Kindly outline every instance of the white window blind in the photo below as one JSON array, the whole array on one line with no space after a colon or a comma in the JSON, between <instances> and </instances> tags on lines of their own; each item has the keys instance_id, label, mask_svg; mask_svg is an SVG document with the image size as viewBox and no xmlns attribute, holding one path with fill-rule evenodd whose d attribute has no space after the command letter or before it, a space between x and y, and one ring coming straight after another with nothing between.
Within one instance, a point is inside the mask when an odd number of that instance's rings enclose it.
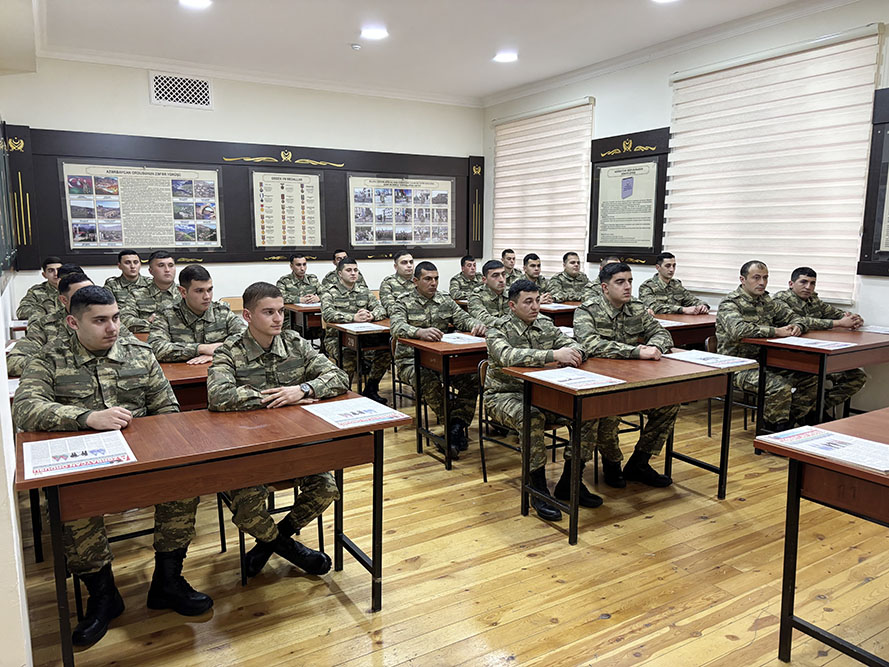
<instances>
[{"instance_id":1,"label":"white window blind","mask_svg":"<svg viewBox=\"0 0 889 667\"><path fill-rule=\"evenodd\" d=\"M725 293L737 287L739 267L749 259L760 259L769 265L771 293L785 288L794 267L806 265L818 271L818 294L830 300L849 303L853 297L864 204L879 37L872 35L674 81L673 105L664 238L664 248L677 255L682 283L695 290Z\"/></svg>"},{"instance_id":2,"label":"white window blind","mask_svg":"<svg viewBox=\"0 0 889 667\"><path fill-rule=\"evenodd\" d=\"M592 104L584 104L577 107L504 123L495 127L493 232L494 255L497 259L504 248L512 248L516 251L519 267L524 254L535 252L541 257L544 276L549 276L562 271L562 255L570 250L585 258L589 213L590 179L590 156L592 133Z\"/></svg>"}]
</instances>

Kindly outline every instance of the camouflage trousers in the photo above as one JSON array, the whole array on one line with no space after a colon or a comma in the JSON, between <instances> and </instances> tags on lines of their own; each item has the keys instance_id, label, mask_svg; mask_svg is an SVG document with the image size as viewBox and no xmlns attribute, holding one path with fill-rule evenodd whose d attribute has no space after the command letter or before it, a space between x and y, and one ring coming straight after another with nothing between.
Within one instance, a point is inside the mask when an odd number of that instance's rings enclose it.
<instances>
[{"instance_id":1,"label":"camouflage trousers","mask_svg":"<svg viewBox=\"0 0 889 667\"><path fill-rule=\"evenodd\" d=\"M368 361L370 365L368 380L379 382L389 369L391 361L391 353L386 350L375 350L362 353L362 359ZM354 350L343 348L343 361L342 368L349 375L350 384L356 372L357 354ZM324 343L325 351L334 363L338 363L338 345L336 336L326 336Z\"/></svg>"},{"instance_id":2,"label":"camouflage trousers","mask_svg":"<svg viewBox=\"0 0 889 667\"><path fill-rule=\"evenodd\" d=\"M814 408L816 400L817 379L815 375L807 374L781 369L767 370L765 388L765 400L763 414L765 420L774 424L791 420L800 421ZM735 386L756 395L758 391L759 369L735 372L734 379Z\"/></svg>"},{"instance_id":3,"label":"camouflage trousers","mask_svg":"<svg viewBox=\"0 0 889 667\"><path fill-rule=\"evenodd\" d=\"M340 497L333 474L328 472L307 476L293 480L295 499L287 517L295 530L299 531L323 513L329 505ZM264 485L243 488L230 492L231 499L232 521L241 530L262 541L269 542L275 539L278 533L277 527L268 510L267 501L270 489Z\"/></svg>"},{"instance_id":4,"label":"camouflage trousers","mask_svg":"<svg viewBox=\"0 0 889 667\"><path fill-rule=\"evenodd\" d=\"M99 516L62 523L62 539L69 570L76 575L94 573L112 561L113 557L108 541L103 517ZM195 517L199 497L175 501L155 505L154 526L154 548L156 552L169 552L181 548L187 548L195 535Z\"/></svg>"},{"instance_id":5,"label":"camouflage trousers","mask_svg":"<svg viewBox=\"0 0 889 667\"><path fill-rule=\"evenodd\" d=\"M521 393L515 392L492 393L487 391L484 396L484 405L489 418L500 424L515 429L521 435L523 431L523 398ZM546 453L544 435L546 424L557 424L561 426L569 426L571 420L551 412L531 406L530 415L531 419L530 432L530 470L536 470L546 464ZM582 461L589 461L592 457L592 448L595 443L597 420L590 420L581 423L580 444L580 453ZM567 446L564 451L564 458L571 459L571 447Z\"/></svg>"},{"instance_id":6,"label":"camouflage trousers","mask_svg":"<svg viewBox=\"0 0 889 667\"><path fill-rule=\"evenodd\" d=\"M660 453L673 427L680 408L679 404L642 411L644 423L639 439L635 447L636 452L653 456ZM619 445L619 432L620 418L616 416L600 418L597 433L597 444L604 460L612 462L619 462L624 458Z\"/></svg>"},{"instance_id":7,"label":"camouflage trousers","mask_svg":"<svg viewBox=\"0 0 889 667\"><path fill-rule=\"evenodd\" d=\"M469 426L474 419L478 394L478 373L466 374L450 376L450 387L456 391L456 397L452 397L449 407L451 419L459 419ZM443 417L444 413L442 397L443 393L442 377L439 373L425 368L421 368L421 396L432 409L437 416ZM415 387L415 368L412 360L397 362L397 375L404 382Z\"/></svg>"},{"instance_id":8,"label":"camouflage trousers","mask_svg":"<svg viewBox=\"0 0 889 667\"><path fill-rule=\"evenodd\" d=\"M836 406L844 403L862 389L867 379L865 372L860 369L851 369L851 370L835 373L827 374L827 380L833 385L825 391L825 409L830 409Z\"/></svg>"}]
</instances>

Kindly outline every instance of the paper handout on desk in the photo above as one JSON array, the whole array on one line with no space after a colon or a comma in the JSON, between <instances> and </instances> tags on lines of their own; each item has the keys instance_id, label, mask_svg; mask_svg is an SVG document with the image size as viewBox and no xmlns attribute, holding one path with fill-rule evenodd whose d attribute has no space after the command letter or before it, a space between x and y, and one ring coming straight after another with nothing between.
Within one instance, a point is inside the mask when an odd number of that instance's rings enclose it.
<instances>
[{"instance_id":1,"label":"paper handout on desk","mask_svg":"<svg viewBox=\"0 0 889 667\"><path fill-rule=\"evenodd\" d=\"M856 331L868 333L889 334L889 326L869 325L859 327Z\"/></svg>"},{"instance_id":2,"label":"paper handout on desk","mask_svg":"<svg viewBox=\"0 0 889 667\"><path fill-rule=\"evenodd\" d=\"M682 322L670 320L666 320L660 319L655 318L658 323L665 328L678 326L682 324Z\"/></svg>"},{"instance_id":3,"label":"paper handout on desk","mask_svg":"<svg viewBox=\"0 0 889 667\"><path fill-rule=\"evenodd\" d=\"M771 342L777 342L823 350L835 350L855 346L855 343L808 338L793 336L788 337L767 339Z\"/></svg>"},{"instance_id":4,"label":"paper handout on desk","mask_svg":"<svg viewBox=\"0 0 889 667\"><path fill-rule=\"evenodd\" d=\"M350 332L380 331L386 331L387 327L368 322L361 322L359 323L349 323L339 324L338 326Z\"/></svg>"},{"instance_id":5,"label":"paper handout on desk","mask_svg":"<svg viewBox=\"0 0 889 667\"><path fill-rule=\"evenodd\" d=\"M565 368L549 369L527 373L526 376L557 384L577 390L595 388L625 383L625 380L598 374L575 368L567 367Z\"/></svg>"},{"instance_id":6,"label":"paper handout on desk","mask_svg":"<svg viewBox=\"0 0 889 667\"><path fill-rule=\"evenodd\" d=\"M783 432L760 436L761 440L838 461L864 467L882 472L889 472L889 445L848 435L831 432L817 427L803 426Z\"/></svg>"},{"instance_id":7,"label":"paper handout on desk","mask_svg":"<svg viewBox=\"0 0 889 667\"><path fill-rule=\"evenodd\" d=\"M365 397L337 401L332 401L300 406L305 410L324 420L335 427L343 429L382 423L398 420L409 416Z\"/></svg>"},{"instance_id":8,"label":"paper handout on desk","mask_svg":"<svg viewBox=\"0 0 889 667\"><path fill-rule=\"evenodd\" d=\"M578 307L570 304L556 303L549 304L545 304L545 310L554 310L558 311L565 310L574 310ZM542 308L540 312L545 312Z\"/></svg>"},{"instance_id":9,"label":"paper handout on desk","mask_svg":"<svg viewBox=\"0 0 889 667\"><path fill-rule=\"evenodd\" d=\"M444 334L441 339L441 342L453 344L472 344L485 342L485 338L462 333L454 333Z\"/></svg>"},{"instance_id":10,"label":"paper handout on desk","mask_svg":"<svg viewBox=\"0 0 889 667\"><path fill-rule=\"evenodd\" d=\"M564 334L569 337L574 338L574 331L573 327L559 326L558 329Z\"/></svg>"},{"instance_id":11,"label":"paper handout on desk","mask_svg":"<svg viewBox=\"0 0 889 667\"><path fill-rule=\"evenodd\" d=\"M716 368L726 368L754 363L751 359L737 357L695 350L681 350L681 351L665 354L664 353L663 357L689 362Z\"/></svg>"},{"instance_id":12,"label":"paper handout on desk","mask_svg":"<svg viewBox=\"0 0 889 667\"><path fill-rule=\"evenodd\" d=\"M12 399L18 387L20 382L20 378L8 378L8 383L9 393L10 399Z\"/></svg>"},{"instance_id":13,"label":"paper handout on desk","mask_svg":"<svg viewBox=\"0 0 889 667\"><path fill-rule=\"evenodd\" d=\"M120 430L100 432L84 435L30 442L23 445L24 471L25 479L33 479L135 462L137 460Z\"/></svg>"}]
</instances>

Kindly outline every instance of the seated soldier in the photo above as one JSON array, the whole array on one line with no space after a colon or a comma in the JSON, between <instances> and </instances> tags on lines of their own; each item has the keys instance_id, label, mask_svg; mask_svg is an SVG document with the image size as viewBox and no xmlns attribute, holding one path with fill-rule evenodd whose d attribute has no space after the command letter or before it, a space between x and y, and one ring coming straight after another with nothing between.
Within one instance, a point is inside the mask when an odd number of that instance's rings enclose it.
<instances>
[{"instance_id":1,"label":"seated soldier","mask_svg":"<svg viewBox=\"0 0 889 667\"><path fill-rule=\"evenodd\" d=\"M741 342L745 338L768 338L798 336L807 330L806 320L792 312L784 302L771 298L766 290L769 275L767 266L760 260L750 260L740 268L740 286L720 301L717 315L716 328L718 353L757 360L759 356L759 346ZM785 430L797 422L802 423L814 407L817 384L817 376L781 369L769 369L766 374L765 403L762 418L765 429L772 431ZM758 393L759 369L734 372L734 383L736 387L754 394Z\"/></svg>"},{"instance_id":2,"label":"seated soldier","mask_svg":"<svg viewBox=\"0 0 889 667\"><path fill-rule=\"evenodd\" d=\"M141 274L141 258L137 251L129 249L118 252L118 267L122 273L118 276L110 277L105 281L104 286L112 291L119 303L130 298L132 289L138 287L147 288L152 280Z\"/></svg>"},{"instance_id":3,"label":"seated soldier","mask_svg":"<svg viewBox=\"0 0 889 667\"><path fill-rule=\"evenodd\" d=\"M43 259L41 275L44 277L45 281L29 288L20 302L15 316L19 319L29 320L59 308L58 293L58 284L60 277L56 274L62 263L59 257L49 256Z\"/></svg>"},{"instance_id":4,"label":"seated soldier","mask_svg":"<svg viewBox=\"0 0 889 667\"><path fill-rule=\"evenodd\" d=\"M342 394L348 390L346 373L334 365L295 332L283 329L284 299L279 289L270 283L258 282L249 286L243 294L244 318L247 322L247 330L228 339L216 350L208 375L208 406L211 411L255 410L308 403ZM273 552L310 574L323 574L329 571L331 562L328 556L293 540L291 536L318 517L339 495L333 475L328 472L293 479L295 500L288 514L276 526L267 509L268 488L262 485L231 491L233 524L256 539L256 544L245 556L245 571L249 578L259 573Z\"/></svg>"},{"instance_id":5,"label":"seated soldier","mask_svg":"<svg viewBox=\"0 0 889 667\"><path fill-rule=\"evenodd\" d=\"M379 293L379 299L385 310L387 317L391 316L392 309L396 301L412 292L414 288L413 279L414 260L412 254L406 251L397 251L394 256L395 274L388 276L381 282Z\"/></svg>"},{"instance_id":6,"label":"seated soldier","mask_svg":"<svg viewBox=\"0 0 889 667\"><path fill-rule=\"evenodd\" d=\"M516 280L523 278L523 271L522 271L515 267L516 259L516 255L513 249L507 248L502 251L501 256L501 261L505 269L504 275L506 283L506 287L508 287Z\"/></svg>"},{"instance_id":7,"label":"seated soldier","mask_svg":"<svg viewBox=\"0 0 889 667\"><path fill-rule=\"evenodd\" d=\"M560 331L549 318L539 317L539 287L525 279L514 282L509 291L508 301L511 314L497 321L486 333L489 358L489 368L485 381L484 403L490 418L516 430L521 437L523 430L523 382L502 372L502 367L515 366L540 367L555 360L560 366L579 366L583 359L580 345ZM530 458L530 485L537 491L549 496L545 473L546 453L544 438L544 426L547 421L567 425L571 420L532 406L531 411ZM591 448L594 444L596 419L583 422L581 432L581 475L584 464L591 459ZM563 472L552 494L557 498L565 501L570 498L570 467L572 452L566 448ZM562 519L560 509L532 495L531 504L541 518L554 521ZM581 476L579 503L583 507L599 507L603 499L587 490Z\"/></svg>"},{"instance_id":8,"label":"seated soldier","mask_svg":"<svg viewBox=\"0 0 889 667\"><path fill-rule=\"evenodd\" d=\"M627 263L619 262L602 267L599 274L602 296L591 296L574 313L574 335L588 357L650 360L659 361L663 353L669 352L673 345L672 337L647 310L642 302L632 297L632 273ZM610 486L623 489L627 480L640 482L657 487L669 486L672 482L670 477L657 473L649 463L651 456L659 454L673 428L680 405L672 405L643 411L646 419L634 451L621 473L620 463L623 457L619 444L619 416L600 417L598 429L598 446L603 458L604 481Z\"/></svg>"},{"instance_id":9,"label":"seated soldier","mask_svg":"<svg viewBox=\"0 0 889 667\"><path fill-rule=\"evenodd\" d=\"M170 253L158 249L149 255L148 266L152 279L146 287L137 286L130 289L125 301L121 301L121 322L133 333L148 333L152 322L163 309L179 301L181 297L175 285L176 270L174 261Z\"/></svg>"},{"instance_id":10,"label":"seated soldier","mask_svg":"<svg viewBox=\"0 0 889 667\"><path fill-rule=\"evenodd\" d=\"M466 255L461 258L461 271L450 279L449 288L449 293L452 299L457 300L466 300L472 291L482 284L481 276L477 275L476 259L470 255Z\"/></svg>"},{"instance_id":11,"label":"seated soldier","mask_svg":"<svg viewBox=\"0 0 889 667\"><path fill-rule=\"evenodd\" d=\"M214 352L224 340L243 331L246 325L241 317L232 313L227 304L213 301L213 284L209 272L201 265L189 265L182 270L179 276L179 291L181 300L157 314L152 322L148 341L160 362L177 362L184 361L190 364L211 363Z\"/></svg>"},{"instance_id":12,"label":"seated soldier","mask_svg":"<svg viewBox=\"0 0 889 667\"><path fill-rule=\"evenodd\" d=\"M321 283L321 290L325 289L338 281L337 269L341 261L349 255L345 250L339 248L334 250L332 261L334 269L327 273L324 277ZM357 282L358 285L367 289L368 286L363 276L359 270L359 276Z\"/></svg>"},{"instance_id":13,"label":"seated soldier","mask_svg":"<svg viewBox=\"0 0 889 667\"><path fill-rule=\"evenodd\" d=\"M507 293L505 292L506 278L506 269L502 263L496 260L490 260L483 265L482 285L474 289L470 294L468 300L468 311L471 316L487 326L492 325L495 321L509 312Z\"/></svg>"},{"instance_id":14,"label":"seated soldier","mask_svg":"<svg viewBox=\"0 0 889 667\"><path fill-rule=\"evenodd\" d=\"M523 264L524 272L522 279L528 280L538 286L540 300L540 304L549 304L553 302L552 296L547 285L547 280L542 274L542 266L540 258L536 253L529 253L523 257Z\"/></svg>"},{"instance_id":15,"label":"seated soldier","mask_svg":"<svg viewBox=\"0 0 889 667\"><path fill-rule=\"evenodd\" d=\"M697 315L709 312L709 306L682 286L681 281L675 278L676 263L675 256L668 252L661 252L656 259L656 274L641 284L639 288L639 299L656 314L665 313Z\"/></svg>"},{"instance_id":16,"label":"seated soldier","mask_svg":"<svg viewBox=\"0 0 889 667\"><path fill-rule=\"evenodd\" d=\"M416 265L414 273L415 292L397 302L391 317L391 335L395 338L412 338L429 341L439 341L450 325L476 336L484 336L486 328L483 324L470 316L448 296L438 292L439 272L433 263L424 260ZM450 458L455 459L459 457L459 452L468 448L468 427L474 417L478 393L478 374L464 374L451 377L450 385L456 392L449 411L448 438L451 444ZM443 386L440 373L422 367L419 380L423 397L437 415L443 415ZM416 382L413 353L411 348L398 342L396 349L396 367L399 379L414 386Z\"/></svg>"},{"instance_id":17,"label":"seated soldier","mask_svg":"<svg viewBox=\"0 0 889 667\"><path fill-rule=\"evenodd\" d=\"M320 283L315 275L307 273L307 257L301 253L294 253L289 256L290 273L280 277L277 281L277 286L284 296L285 303L298 304L320 303Z\"/></svg>"},{"instance_id":18,"label":"seated soldier","mask_svg":"<svg viewBox=\"0 0 889 667\"><path fill-rule=\"evenodd\" d=\"M338 270L339 280L322 291L322 319L329 323L370 322L385 319L386 313L379 301L370 290L357 284L359 272L357 262L348 257L341 260ZM380 381L390 366L391 358L390 350L372 350L363 354L361 358L369 360L370 370L361 394L383 404L388 402L378 394ZM326 332L324 343L327 354L335 362L338 358L338 347L339 333L335 328L329 327ZM349 383L356 371L357 353L350 349L343 349L342 360L343 368L349 376Z\"/></svg>"},{"instance_id":19,"label":"seated soldier","mask_svg":"<svg viewBox=\"0 0 889 667\"><path fill-rule=\"evenodd\" d=\"M602 292L601 283L599 277L599 272L597 272L594 278L588 283L584 293L584 301L592 296L602 296ZM599 267L599 271L606 266L613 263L618 263L622 261L618 256L607 256L601 260Z\"/></svg>"},{"instance_id":20,"label":"seated soldier","mask_svg":"<svg viewBox=\"0 0 889 667\"><path fill-rule=\"evenodd\" d=\"M557 274L548 280L548 286L554 302L583 301L589 280L585 273L581 269L580 257L574 252L568 252L563 255L563 271Z\"/></svg>"},{"instance_id":21,"label":"seated soldier","mask_svg":"<svg viewBox=\"0 0 889 667\"><path fill-rule=\"evenodd\" d=\"M25 369L13 403L13 417L17 428L27 431L46 431L119 430L127 427L134 418L179 411L178 402L149 346L133 337L119 337L119 309L112 293L104 287L89 285L80 288L71 296L67 323L75 335L57 337L38 352ZM103 638L110 622L124 611L124 601L115 585L111 565L112 556L102 516L63 522L63 542L68 569L82 579L89 592L85 618L73 629L72 638L73 645L87 646ZM155 568L148 594L147 606L152 609L170 609L187 616L200 615L214 604L210 597L194 590L181 574L187 549L194 536L195 515L199 497L156 504L154 532Z\"/></svg>"}]
</instances>

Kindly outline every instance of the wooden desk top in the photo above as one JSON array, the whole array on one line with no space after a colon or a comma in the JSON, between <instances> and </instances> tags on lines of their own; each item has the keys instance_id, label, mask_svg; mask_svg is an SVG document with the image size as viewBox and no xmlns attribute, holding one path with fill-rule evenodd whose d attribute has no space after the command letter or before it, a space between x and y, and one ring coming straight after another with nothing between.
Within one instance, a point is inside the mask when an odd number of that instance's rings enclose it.
<instances>
[{"instance_id":1,"label":"wooden desk top","mask_svg":"<svg viewBox=\"0 0 889 667\"><path fill-rule=\"evenodd\" d=\"M715 326L716 320L716 314L705 314L694 315L680 314L654 314L655 319L667 320L678 323L676 326L668 327L668 330L687 326L690 327L696 327Z\"/></svg>"},{"instance_id":2,"label":"wooden desk top","mask_svg":"<svg viewBox=\"0 0 889 667\"><path fill-rule=\"evenodd\" d=\"M284 305L285 309L290 310L296 312L320 312L321 308L321 303L303 304L295 304L285 303Z\"/></svg>"},{"instance_id":3,"label":"wooden desk top","mask_svg":"<svg viewBox=\"0 0 889 667\"><path fill-rule=\"evenodd\" d=\"M148 332L138 332L133 334L137 339L143 342L147 342L149 336Z\"/></svg>"},{"instance_id":4,"label":"wooden desk top","mask_svg":"<svg viewBox=\"0 0 889 667\"><path fill-rule=\"evenodd\" d=\"M577 301L565 301L567 302L562 302L550 304L540 304L540 312L548 314L553 313L570 312L569 309L563 306L571 306L572 311L581 305L581 302Z\"/></svg>"},{"instance_id":5,"label":"wooden desk top","mask_svg":"<svg viewBox=\"0 0 889 667\"><path fill-rule=\"evenodd\" d=\"M487 346L485 341L479 343L465 344L455 344L443 342L430 342L417 339L403 338L399 338L398 342L416 348L422 351L439 355L448 355L471 354L482 352L487 352Z\"/></svg>"},{"instance_id":6,"label":"wooden desk top","mask_svg":"<svg viewBox=\"0 0 889 667\"><path fill-rule=\"evenodd\" d=\"M332 328L351 334L360 336L365 335L378 335L388 333L390 326L390 320L388 318L380 320L368 322L385 328L385 330L354 331L347 328L348 324L356 324L354 323L327 323L327 328Z\"/></svg>"},{"instance_id":7,"label":"wooden desk top","mask_svg":"<svg viewBox=\"0 0 889 667\"><path fill-rule=\"evenodd\" d=\"M856 346L830 350L824 349L812 348L799 345L785 343L780 340L771 340L763 338L744 338L741 342L772 348L823 354L828 356L845 354L870 349L889 347L889 335L856 331L852 331L845 329L814 331L803 334L802 338L807 338L837 342L845 342L854 343Z\"/></svg>"},{"instance_id":8,"label":"wooden desk top","mask_svg":"<svg viewBox=\"0 0 889 667\"><path fill-rule=\"evenodd\" d=\"M32 441L74 436L95 432L30 432L17 434L15 487L20 490L50 486L54 483L71 483L205 461L211 459L276 449L281 447L316 442L322 439L363 434L374 430L367 426L339 430L297 405L282 408L232 412L213 412L199 410L137 418L123 432L137 462L30 480L24 480L23 445ZM396 421L386 422L381 428L410 425L413 420L407 417ZM358 394L349 392L330 401L358 398Z\"/></svg>"},{"instance_id":9,"label":"wooden desk top","mask_svg":"<svg viewBox=\"0 0 889 667\"><path fill-rule=\"evenodd\" d=\"M209 367L212 363L198 364L188 364L184 362L167 362L160 364L163 372L165 376L171 385L198 383L207 381Z\"/></svg>"}]
</instances>

